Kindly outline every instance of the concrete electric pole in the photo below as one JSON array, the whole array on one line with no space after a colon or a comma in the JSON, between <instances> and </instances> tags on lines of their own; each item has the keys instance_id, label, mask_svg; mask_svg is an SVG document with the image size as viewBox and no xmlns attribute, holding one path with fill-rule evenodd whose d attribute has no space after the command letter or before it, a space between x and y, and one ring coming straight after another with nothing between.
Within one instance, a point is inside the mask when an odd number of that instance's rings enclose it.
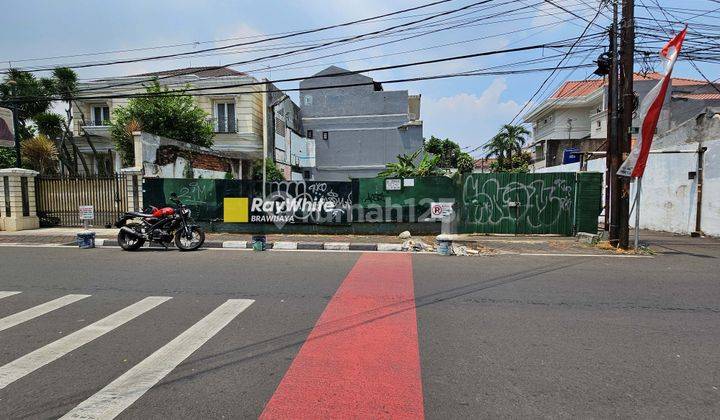
<instances>
[{"instance_id":1,"label":"concrete electric pole","mask_svg":"<svg viewBox=\"0 0 720 420\"><path fill-rule=\"evenodd\" d=\"M607 176L606 181L607 186L606 195L606 213L609 224L607 227L610 244L617 246L619 237L618 220L618 203L617 171L621 163L618 142L618 62L617 39L618 13L618 0L612 0L613 16L613 22L609 33L610 43L609 47L610 51L611 64L608 76L608 131L606 161Z\"/></svg>"},{"instance_id":2,"label":"concrete electric pole","mask_svg":"<svg viewBox=\"0 0 720 420\"><path fill-rule=\"evenodd\" d=\"M621 55L620 84L622 91L622 113L620 121L619 138L619 149L623 161L630 152L631 146L633 119L636 103L633 83L634 79L634 0L623 0L620 51ZM629 242L630 178L618 177L618 186L620 194L618 198L619 226L619 241L618 246L623 249L628 249Z\"/></svg>"},{"instance_id":3,"label":"concrete electric pole","mask_svg":"<svg viewBox=\"0 0 720 420\"><path fill-rule=\"evenodd\" d=\"M610 33L610 43L611 69L608 78L608 112L608 149L606 157L606 165L608 173L606 181L609 187L609 197L606 202L606 212L609 212L609 240L612 245L625 249L629 246L629 179L618 176L617 172L630 150L632 131L632 123L635 104L635 96L633 88L634 64L634 0L626 0L622 1L622 21L620 49L617 48L618 12L618 0L612 0L613 14L613 21Z\"/></svg>"}]
</instances>

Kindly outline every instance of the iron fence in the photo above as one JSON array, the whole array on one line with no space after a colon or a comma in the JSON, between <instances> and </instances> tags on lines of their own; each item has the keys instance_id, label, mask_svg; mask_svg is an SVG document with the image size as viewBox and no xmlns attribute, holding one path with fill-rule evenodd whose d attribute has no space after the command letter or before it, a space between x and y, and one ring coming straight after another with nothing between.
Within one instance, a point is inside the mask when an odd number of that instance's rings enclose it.
<instances>
[{"instance_id":1,"label":"iron fence","mask_svg":"<svg viewBox=\"0 0 720 420\"><path fill-rule=\"evenodd\" d=\"M118 174L108 177L90 177L84 178L39 176L36 180L36 193L37 213L43 226L81 226L82 222L79 217L79 205L93 205L95 219L90 223L95 226L103 227L113 224L121 214L128 210L128 180L126 175ZM133 188L137 188L135 183Z\"/></svg>"}]
</instances>

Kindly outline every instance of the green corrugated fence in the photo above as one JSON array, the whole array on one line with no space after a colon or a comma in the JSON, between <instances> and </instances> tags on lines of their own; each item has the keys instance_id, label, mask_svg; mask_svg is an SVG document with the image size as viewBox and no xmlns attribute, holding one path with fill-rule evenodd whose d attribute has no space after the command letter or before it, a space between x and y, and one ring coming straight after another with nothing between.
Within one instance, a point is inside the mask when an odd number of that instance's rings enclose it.
<instances>
[{"instance_id":1,"label":"green corrugated fence","mask_svg":"<svg viewBox=\"0 0 720 420\"><path fill-rule=\"evenodd\" d=\"M530 174L493 173L489 174L470 174L463 177L461 182L458 229L461 233L530 234L554 234L571 235L578 231L597 232L597 220L600 210L601 174L589 173L552 173Z\"/></svg>"},{"instance_id":2,"label":"green corrugated fence","mask_svg":"<svg viewBox=\"0 0 720 420\"><path fill-rule=\"evenodd\" d=\"M352 223L384 222L399 223L415 223L427 221L431 202L455 200L458 233L537 234L552 234L571 235L577 232L597 232L598 217L601 211L602 173L573 173L512 174L506 173L470 174L455 178L443 177L430 177L399 180L401 184L399 190L387 190L384 178L355 179L350 182L325 183L316 181L268 183L268 192L290 187L294 196L304 191L352 206ZM193 214L198 221L222 220L223 214L224 197L256 197L261 195L262 183L253 181L196 179L144 179L144 204L161 205L167 203L170 193L175 192L193 209ZM344 223L351 221L345 218Z\"/></svg>"}]
</instances>

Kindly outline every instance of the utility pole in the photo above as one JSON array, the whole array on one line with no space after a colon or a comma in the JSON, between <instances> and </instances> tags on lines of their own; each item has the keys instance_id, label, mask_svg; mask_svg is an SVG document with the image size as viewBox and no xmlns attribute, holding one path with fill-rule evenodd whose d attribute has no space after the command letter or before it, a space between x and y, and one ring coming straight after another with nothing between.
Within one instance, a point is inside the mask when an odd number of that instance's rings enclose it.
<instances>
[{"instance_id":1,"label":"utility pole","mask_svg":"<svg viewBox=\"0 0 720 420\"><path fill-rule=\"evenodd\" d=\"M618 131L619 135L619 152L622 158L620 164L626 158L630 151L631 145L633 116L635 109L635 95L633 86L634 72L634 0L624 0L622 10L622 22L620 51L621 55L620 84L622 91L622 114ZM629 239L630 179L625 177L617 177L617 188L620 194L617 198L619 239L618 246L623 249L627 249L629 245Z\"/></svg>"},{"instance_id":2,"label":"utility pole","mask_svg":"<svg viewBox=\"0 0 720 420\"><path fill-rule=\"evenodd\" d=\"M618 202L619 192L617 186L617 171L621 163L618 140L618 63L617 38L618 16L618 0L611 0L613 9L613 22L609 33L610 39L610 45L611 67L608 77L608 136L607 140L608 148L606 155L606 164L607 174L606 183L607 187L606 194L606 218L609 222L608 232L610 244L617 246L619 237L618 214Z\"/></svg>"}]
</instances>

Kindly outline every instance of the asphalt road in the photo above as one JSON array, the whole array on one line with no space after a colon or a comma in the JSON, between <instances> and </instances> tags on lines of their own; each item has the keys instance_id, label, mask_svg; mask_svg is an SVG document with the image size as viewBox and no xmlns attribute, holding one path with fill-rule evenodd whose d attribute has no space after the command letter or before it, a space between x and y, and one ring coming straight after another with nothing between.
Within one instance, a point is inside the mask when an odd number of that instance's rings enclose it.
<instances>
[{"instance_id":1,"label":"asphalt road","mask_svg":"<svg viewBox=\"0 0 720 420\"><path fill-rule=\"evenodd\" d=\"M314 413L339 416L396 417L404 411L409 417L448 418L545 417L719 418L720 410L720 243L669 239L654 258L501 256L464 258L416 255L304 252L253 252L212 250L185 253L148 250L129 254L115 249L29 248L0 247L0 418L56 418L71 413L138 418L267 418ZM45 314L42 305L60 298ZM120 322L111 314L128 315ZM155 302L148 297L172 298Z\"/></svg>"}]
</instances>

